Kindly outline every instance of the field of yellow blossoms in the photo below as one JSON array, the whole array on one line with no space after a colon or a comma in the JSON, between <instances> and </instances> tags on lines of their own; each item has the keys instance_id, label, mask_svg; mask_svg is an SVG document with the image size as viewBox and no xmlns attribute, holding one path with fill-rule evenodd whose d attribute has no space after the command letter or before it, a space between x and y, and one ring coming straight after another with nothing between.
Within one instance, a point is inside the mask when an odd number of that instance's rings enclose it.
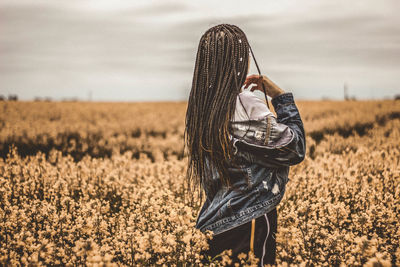
<instances>
[{"instance_id":1,"label":"field of yellow blossoms","mask_svg":"<svg viewBox=\"0 0 400 267\"><path fill-rule=\"evenodd\" d=\"M32 102L0 102L0 265L131 266L183 266L200 265L200 251L206 248L210 234L204 234L194 228L196 217L202 203L198 203L198 196L190 196L184 182L187 158L183 150L183 137L186 102L132 103ZM308 154L302 163L291 168L285 195L278 208L277 259L278 266L296 265L305 266L400 266L400 101L302 101L297 102L305 127ZM230 261L228 253L209 262L214 266L221 266ZM256 261L249 255L242 255L242 264L255 265Z\"/></svg>"}]
</instances>

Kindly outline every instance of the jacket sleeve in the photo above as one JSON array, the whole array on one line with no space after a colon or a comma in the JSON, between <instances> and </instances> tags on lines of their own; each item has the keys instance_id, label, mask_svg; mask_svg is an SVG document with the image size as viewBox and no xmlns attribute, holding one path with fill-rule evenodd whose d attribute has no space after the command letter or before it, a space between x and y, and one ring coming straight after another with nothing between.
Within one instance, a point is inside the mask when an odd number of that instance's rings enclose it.
<instances>
[{"instance_id":1,"label":"jacket sleeve","mask_svg":"<svg viewBox=\"0 0 400 267\"><path fill-rule=\"evenodd\" d=\"M272 99L272 103L276 112L277 116L270 114L257 120L253 120L237 122L233 122L231 125L233 143L235 148L241 150L249 152L259 160L277 166L288 166L297 164L304 160L306 150L305 133L302 121L298 110L294 102L293 93L287 92Z\"/></svg>"}]
</instances>

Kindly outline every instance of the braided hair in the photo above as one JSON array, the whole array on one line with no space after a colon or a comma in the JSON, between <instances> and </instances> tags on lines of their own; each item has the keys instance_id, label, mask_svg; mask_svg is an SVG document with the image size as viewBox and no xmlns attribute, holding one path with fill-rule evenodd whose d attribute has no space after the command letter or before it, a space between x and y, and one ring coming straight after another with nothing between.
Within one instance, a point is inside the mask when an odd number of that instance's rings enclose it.
<instances>
[{"instance_id":1,"label":"braided hair","mask_svg":"<svg viewBox=\"0 0 400 267\"><path fill-rule=\"evenodd\" d=\"M184 138L185 145L188 149L188 165L186 177L189 188L195 186L199 189L211 185L213 176L210 163L219 174L219 182L223 185L230 187L231 183L227 169L230 164L235 164L232 141L229 137L229 122L234 115L237 97L247 76L250 50L252 51L245 34L239 27L229 24L219 24L209 29L201 36L198 47L191 90L186 113Z\"/></svg>"}]
</instances>

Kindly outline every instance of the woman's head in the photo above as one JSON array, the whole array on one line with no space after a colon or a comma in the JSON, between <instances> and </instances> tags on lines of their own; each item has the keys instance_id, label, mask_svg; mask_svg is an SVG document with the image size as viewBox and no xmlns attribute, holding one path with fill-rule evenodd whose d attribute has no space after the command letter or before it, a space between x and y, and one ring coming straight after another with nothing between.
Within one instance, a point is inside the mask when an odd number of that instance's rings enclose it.
<instances>
[{"instance_id":1,"label":"woman's head","mask_svg":"<svg viewBox=\"0 0 400 267\"><path fill-rule=\"evenodd\" d=\"M193 181L197 184L207 185L208 179L212 178L206 163L206 158L211 161L219 173L221 182L226 185L230 185L226 169L227 162L233 158L232 144L228 134L229 122L234 115L237 97L246 78L248 71L250 51L251 49L245 34L239 27L229 24L222 24L209 28L201 37L198 47L191 90L188 102L185 131L185 144L188 148L189 162L187 176L189 182Z\"/></svg>"}]
</instances>

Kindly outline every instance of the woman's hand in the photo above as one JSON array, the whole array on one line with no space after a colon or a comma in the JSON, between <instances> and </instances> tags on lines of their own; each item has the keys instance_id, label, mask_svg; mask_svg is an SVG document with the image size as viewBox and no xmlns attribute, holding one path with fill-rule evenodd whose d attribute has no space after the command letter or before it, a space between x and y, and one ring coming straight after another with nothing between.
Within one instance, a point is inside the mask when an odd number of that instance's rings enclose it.
<instances>
[{"instance_id":1,"label":"woman's hand","mask_svg":"<svg viewBox=\"0 0 400 267\"><path fill-rule=\"evenodd\" d=\"M256 85L257 86L253 86L250 90L252 91L257 90L263 92L262 84L265 84L264 85L267 95L273 98L279 95L284 93L284 91L267 77L264 75L260 75L254 74L247 77L244 83L244 88L247 89L247 87L251 84L255 83Z\"/></svg>"}]
</instances>

